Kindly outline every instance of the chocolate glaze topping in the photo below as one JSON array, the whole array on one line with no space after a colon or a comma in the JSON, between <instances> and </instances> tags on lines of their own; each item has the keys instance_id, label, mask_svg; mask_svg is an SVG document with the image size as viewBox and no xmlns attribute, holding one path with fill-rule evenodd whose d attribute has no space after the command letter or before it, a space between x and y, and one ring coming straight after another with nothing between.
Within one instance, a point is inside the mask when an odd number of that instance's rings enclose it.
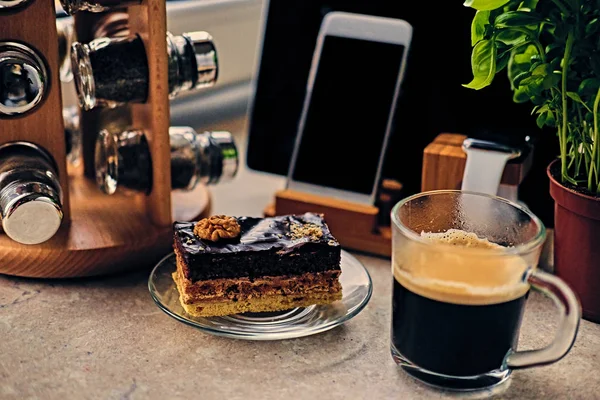
<instances>
[{"instance_id":1,"label":"chocolate glaze topping","mask_svg":"<svg viewBox=\"0 0 600 400\"><path fill-rule=\"evenodd\" d=\"M243 217L236 218L241 228L240 237L230 240L222 240L215 242L199 239L193 232L195 222L174 222L175 239L181 242L184 253L190 254L207 253L227 253L245 251L257 251L268 250L276 248L280 250L290 251L299 246L308 242L339 246L338 242L331 234L322 216L312 213L300 215L265 218ZM315 238L308 235L298 238L294 237L291 227L294 223L302 225L311 224L315 225L321 229L323 234L320 238Z\"/></svg>"},{"instance_id":2,"label":"chocolate glaze topping","mask_svg":"<svg viewBox=\"0 0 600 400\"><path fill-rule=\"evenodd\" d=\"M274 276L333 270L339 270L340 245L330 231L322 215L313 213L268 218L236 217L241 229L240 235L233 239L220 240L216 242L200 239L193 232L195 222L174 222L175 248L185 265L183 269L185 277L194 281L208 279L238 277Z\"/></svg>"}]
</instances>

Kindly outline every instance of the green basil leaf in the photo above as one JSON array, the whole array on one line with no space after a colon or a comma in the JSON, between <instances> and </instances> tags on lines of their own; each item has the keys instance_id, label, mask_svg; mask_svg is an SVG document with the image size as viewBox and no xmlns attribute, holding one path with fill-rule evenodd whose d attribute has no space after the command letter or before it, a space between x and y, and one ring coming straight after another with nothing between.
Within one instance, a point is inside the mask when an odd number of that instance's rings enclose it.
<instances>
[{"instance_id":1,"label":"green basil leaf","mask_svg":"<svg viewBox=\"0 0 600 400\"><path fill-rule=\"evenodd\" d=\"M498 30L495 36L496 41L504 43L508 45L514 45L526 42L528 39L528 35L520 30L516 30L508 28L503 28L505 29Z\"/></svg>"},{"instance_id":2,"label":"green basil leaf","mask_svg":"<svg viewBox=\"0 0 600 400\"><path fill-rule=\"evenodd\" d=\"M533 10L535 9L537 5L539 0L525 0L519 5L519 9L522 10Z\"/></svg>"},{"instance_id":3,"label":"green basil leaf","mask_svg":"<svg viewBox=\"0 0 600 400\"><path fill-rule=\"evenodd\" d=\"M533 83L538 79L540 79L537 77L529 76L523 79L522 79L519 86L527 86Z\"/></svg>"},{"instance_id":4,"label":"green basil leaf","mask_svg":"<svg viewBox=\"0 0 600 400\"><path fill-rule=\"evenodd\" d=\"M546 115L546 120L545 122L547 126L552 127L556 127L556 119L554 113L550 110L549 110Z\"/></svg>"},{"instance_id":5,"label":"green basil leaf","mask_svg":"<svg viewBox=\"0 0 600 400\"><path fill-rule=\"evenodd\" d=\"M558 87L559 84L561 80L561 78L560 74L551 73L544 77L543 86L543 88L547 90L552 88L553 87Z\"/></svg>"},{"instance_id":6,"label":"green basil leaf","mask_svg":"<svg viewBox=\"0 0 600 400\"><path fill-rule=\"evenodd\" d=\"M600 86L600 78L588 78L583 80L579 86L578 91L579 96L594 96L598 90Z\"/></svg>"},{"instance_id":7,"label":"green basil leaf","mask_svg":"<svg viewBox=\"0 0 600 400\"><path fill-rule=\"evenodd\" d=\"M538 114L547 112L549 109L549 108L548 104L544 104L543 106L537 106L533 108L532 114L537 113L539 113Z\"/></svg>"},{"instance_id":8,"label":"green basil leaf","mask_svg":"<svg viewBox=\"0 0 600 400\"><path fill-rule=\"evenodd\" d=\"M512 80L512 85L516 88L520 87L523 80L531 75L529 71L524 71L516 75Z\"/></svg>"},{"instance_id":9,"label":"green basil leaf","mask_svg":"<svg viewBox=\"0 0 600 400\"><path fill-rule=\"evenodd\" d=\"M513 101L516 103L524 103L528 101L530 99L524 88L517 88L514 92L513 97Z\"/></svg>"},{"instance_id":10,"label":"green basil leaf","mask_svg":"<svg viewBox=\"0 0 600 400\"><path fill-rule=\"evenodd\" d=\"M473 8L477 10L494 10L503 6L511 0L466 0L463 4L464 6Z\"/></svg>"},{"instance_id":11,"label":"green basil leaf","mask_svg":"<svg viewBox=\"0 0 600 400\"><path fill-rule=\"evenodd\" d=\"M535 45L530 45L524 46L519 47L517 52L514 55L514 61L518 64L525 64L530 65L533 61L536 56L538 56L538 52Z\"/></svg>"},{"instance_id":12,"label":"green basil leaf","mask_svg":"<svg viewBox=\"0 0 600 400\"><path fill-rule=\"evenodd\" d=\"M539 129L543 128L546 123L547 117L547 113L543 112L545 113L540 113L536 119L536 123Z\"/></svg>"},{"instance_id":13,"label":"green basil leaf","mask_svg":"<svg viewBox=\"0 0 600 400\"><path fill-rule=\"evenodd\" d=\"M473 75L473 80L468 84L462 86L477 90L478 90L490 85L496 72L496 44L491 40L482 40L474 47L472 52L471 63Z\"/></svg>"},{"instance_id":14,"label":"green basil leaf","mask_svg":"<svg viewBox=\"0 0 600 400\"><path fill-rule=\"evenodd\" d=\"M520 86L524 88L526 93L531 97L540 96L543 90L543 83L544 77L540 76L531 76L522 80Z\"/></svg>"},{"instance_id":15,"label":"green basil leaf","mask_svg":"<svg viewBox=\"0 0 600 400\"><path fill-rule=\"evenodd\" d=\"M526 46L524 45L513 49L508 65L508 76L510 81L514 82L516 77L522 73L527 71L527 75L519 77L521 79L530 75L530 70L532 63L532 57L537 54L537 50L534 45L530 45ZM513 83L513 90L520 85Z\"/></svg>"},{"instance_id":16,"label":"green basil leaf","mask_svg":"<svg viewBox=\"0 0 600 400\"><path fill-rule=\"evenodd\" d=\"M494 23L496 27L521 27L533 25L537 25L544 20L537 14L533 12L521 11L511 11L501 15L496 18Z\"/></svg>"},{"instance_id":17,"label":"green basil leaf","mask_svg":"<svg viewBox=\"0 0 600 400\"><path fill-rule=\"evenodd\" d=\"M576 102L583 104L584 104L583 100L582 99L578 93L574 92L566 92L567 96Z\"/></svg>"},{"instance_id":18,"label":"green basil leaf","mask_svg":"<svg viewBox=\"0 0 600 400\"><path fill-rule=\"evenodd\" d=\"M475 46L478 42L484 38L486 31L486 25L490 25L489 24L490 11L487 10L483 11L477 11L472 21L471 28L471 46Z\"/></svg>"},{"instance_id":19,"label":"green basil leaf","mask_svg":"<svg viewBox=\"0 0 600 400\"><path fill-rule=\"evenodd\" d=\"M550 64L546 63L542 63L534 68L532 71L532 76L546 76L550 74L552 74L552 70Z\"/></svg>"},{"instance_id":20,"label":"green basil leaf","mask_svg":"<svg viewBox=\"0 0 600 400\"><path fill-rule=\"evenodd\" d=\"M510 58L510 51L506 51L497 59L496 64L496 74L506 68ZM496 51L499 53L499 50Z\"/></svg>"}]
</instances>

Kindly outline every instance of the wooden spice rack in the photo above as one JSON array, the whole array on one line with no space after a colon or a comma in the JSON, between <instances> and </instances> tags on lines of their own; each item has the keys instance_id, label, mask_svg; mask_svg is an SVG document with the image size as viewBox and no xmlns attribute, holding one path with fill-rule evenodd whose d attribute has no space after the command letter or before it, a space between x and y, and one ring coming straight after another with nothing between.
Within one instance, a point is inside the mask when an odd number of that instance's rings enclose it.
<instances>
[{"instance_id":1,"label":"wooden spice rack","mask_svg":"<svg viewBox=\"0 0 600 400\"><path fill-rule=\"evenodd\" d=\"M97 109L81 112L81 125L83 133L83 168L67 168L59 74L57 27L54 1L37 0L26 7L9 13L0 13L0 38L22 41L35 48L45 59L50 76L50 87L43 104L24 116L0 120L0 144L16 141L28 141L43 147L56 161L63 194L64 218L60 229L54 237L40 245L22 245L0 233L0 273L20 276L52 278L98 275L151 265L172 249L172 221L197 219L211 212L211 195L205 186L199 186L194 192L176 193L171 192L169 129L169 111L166 40L166 4L164 0L144 0L138 5L119 10L129 13L129 31L140 35L146 48L149 70L149 95L146 103L127 106L127 110L109 110ZM104 195L94 183L93 156L96 134L101 126L112 122L110 117L117 113L126 114L124 126L144 130L147 137L152 158L153 178L152 192L148 196ZM84 42L91 40L89 29L93 21L102 15L79 11L74 16L78 40Z\"/></svg>"}]
</instances>

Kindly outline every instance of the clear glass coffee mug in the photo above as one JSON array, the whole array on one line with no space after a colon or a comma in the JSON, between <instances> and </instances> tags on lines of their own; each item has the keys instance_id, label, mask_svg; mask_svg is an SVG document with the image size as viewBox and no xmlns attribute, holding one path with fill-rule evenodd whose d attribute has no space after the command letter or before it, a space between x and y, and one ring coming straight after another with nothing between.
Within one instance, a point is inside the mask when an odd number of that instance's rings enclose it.
<instances>
[{"instance_id":1,"label":"clear glass coffee mug","mask_svg":"<svg viewBox=\"0 0 600 400\"><path fill-rule=\"evenodd\" d=\"M563 281L553 275L536 270L546 233L543 223L527 209L502 198L472 192L445 190L421 193L404 199L395 206L392 212L393 229L392 270L394 276L392 309L391 348L393 358L408 374L428 384L449 390L476 390L489 388L505 381L514 369L532 367L556 362L568 353L577 337L581 308L577 297ZM524 306L531 287L538 290L554 300L562 314L555 340L547 347L539 350L517 351L517 344Z\"/></svg>"}]
</instances>

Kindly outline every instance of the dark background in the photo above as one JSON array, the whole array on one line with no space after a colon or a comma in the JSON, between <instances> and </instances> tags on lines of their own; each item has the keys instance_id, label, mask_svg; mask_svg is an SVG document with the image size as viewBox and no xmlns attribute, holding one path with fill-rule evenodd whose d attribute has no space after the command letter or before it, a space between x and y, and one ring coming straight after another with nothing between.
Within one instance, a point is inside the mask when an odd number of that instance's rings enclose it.
<instances>
[{"instance_id":1,"label":"dark background","mask_svg":"<svg viewBox=\"0 0 600 400\"><path fill-rule=\"evenodd\" d=\"M498 75L491 86L479 91L463 88L461 84L468 83L472 78L470 66L470 25L474 10L464 7L461 1L416 2L379 0L270 0L256 91L250 123L247 162L249 168L286 176L304 98L306 83L318 32L323 16L330 11L344 11L406 19L413 27L413 37L393 131L386 156L382 177L398 179L404 184L405 194L419 192L423 149L438 134L443 132L460 133L471 136L500 135L520 142L527 136L533 137L535 143L534 164L530 173L520 188L519 197L549 226L553 226L552 213L553 204L548 192L548 180L545 173L546 165L559 153L555 132L539 130L531 113L531 104L515 104L505 72Z\"/></svg>"}]
</instances>

